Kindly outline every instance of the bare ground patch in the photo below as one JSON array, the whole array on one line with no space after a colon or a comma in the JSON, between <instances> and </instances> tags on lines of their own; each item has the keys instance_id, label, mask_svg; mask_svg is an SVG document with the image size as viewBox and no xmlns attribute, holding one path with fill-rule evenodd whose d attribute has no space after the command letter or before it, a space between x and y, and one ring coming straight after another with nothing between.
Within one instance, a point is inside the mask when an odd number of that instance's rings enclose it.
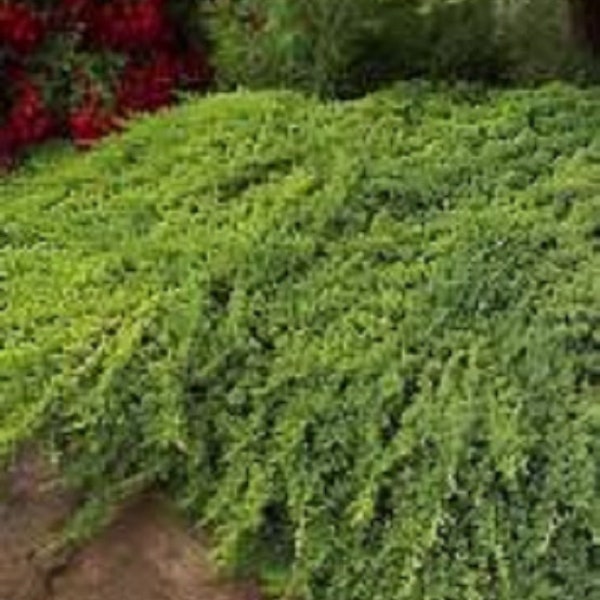
<instances>
[{"instance_id":1,"label":"bare ground patch","mask_svg":"<svg viewBox=\"0 0 600 600\"><path fill-rule=\"evenodd\" d=\"M0 499L0 600L261 600L255 584L227 582L219 578L209 560L207 548L178 521L158 497L145 497L122 509L113 522L97 539L68 556L58 556L47 553L75 505L74 498L57 484L57 480L35 453L27 452L19 459L3 481Z\"/></svg>"}]
</instances>

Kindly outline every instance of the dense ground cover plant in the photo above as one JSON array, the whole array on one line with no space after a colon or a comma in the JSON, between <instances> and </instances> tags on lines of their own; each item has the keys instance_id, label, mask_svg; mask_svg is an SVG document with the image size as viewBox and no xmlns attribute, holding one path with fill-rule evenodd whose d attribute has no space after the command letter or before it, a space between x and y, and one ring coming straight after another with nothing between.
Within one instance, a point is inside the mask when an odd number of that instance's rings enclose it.
<instances>
[{"instance_id":1,"label":"dense ground cover plant","mask_svg":"<svg viewBox=\"0 0 600 600\"><path fill-rule=\"evenodd\" d=\"M579 600L600 595L600 414L599 410L600 228L600 108L596 92L554 86L533 92L484 92L471 88L436 91L427 86L403 86L356 102L320 104L289 93L218 96L137 122L130 132L84 156L40 157L0 185L0 450L3 457L32 435L45 444L94 503L138 485L162 485L188 514L214 529L222 559L230 563L284 561L289 587L301 597L337 600L393 599Z\"/></svg>"},{"instance_id":2,"label":"dense ground cover plant","mask_svg":"<svg viewBox=\"0 0 600 600\"><path fill-rule=\"evenodd\" d=\"M0 163L9 163L19 150L58 134L69 134L78 145L85 146L119 127L122 120L134 112L155 110L174 102L176 89L205 87L210 78L208 60L197 29L189 30L186 25L195 14L198 2L179 3L161 0L1 0L0 8Z\"/></svg>"}]
</instances>

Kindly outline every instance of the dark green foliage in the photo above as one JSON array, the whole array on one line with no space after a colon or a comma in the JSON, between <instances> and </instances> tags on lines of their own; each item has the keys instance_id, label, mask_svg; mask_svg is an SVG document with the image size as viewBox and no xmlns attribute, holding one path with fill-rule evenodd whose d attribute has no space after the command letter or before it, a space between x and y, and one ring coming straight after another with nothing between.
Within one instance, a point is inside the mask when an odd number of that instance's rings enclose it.
<instances>
[{"instance_id":1,"label":"dark green foliage","mask_svg":"<svg viewBox=\"0 0 600 600\"><path fill-rule=\"evenodd\" d=\"M390 0L302 0L296 3L285 0L242 0L237 2L218 0L210 6L209 14L214 45L214 60L222 86L228 88L241 85L255 88L289 86L330 96L355 87L353 67L365 43L375 32L385 6L390 4Z\"/></svg>"},{"instance_id":2,"label":"dark green foliage","mask_svg":"<svg viewBox=\"0 0 600 600\"><path fill-rule=\"evenodd\" d=\"M600 242L600 107L596 93L555 86L534 92L485 92L472 88L442 90L408 85L352 103L320 104L289 93L218 96L139 123L131 132L84 157L43 158L1 184L0 193L0 455L34 434L59 455L67 472L96 500L143 482L162 485L192 518L201 520L215 531L221 558L228 563L287 566L290 592L326 600L576 600L600 598Z\"/></svg>"},{"instance_id":3,"label":"dark green foliage","mask_svg":"<svg viewBox=\"0 0 600 600\"><path fill-rule=\"evenodd\" d=\"M352 95L380 85L383 80L418 75L452 78L494 78L501 70L500 48L496 44L495 0L298 0L243 0L236 2L217 0L210 9L215 54L214 58L222 86L274 87L284 85L326 95Z\"/></svg>"},{"instance_id":4,"label":"dark green foliage","mask_svg":"<svg viewBox=\"0 0 600 600\"><path fill-rule=\"evenodd\" d=\"M568 0L216 0L210 7L210 24L215 52L214 58L222 86L228 89L237 86L256 88L286 86L326 95L353 96L381 86L383 82L413 77L469 80L537 82L558 78L596 80L598 67L576 44L572 34Z\"/></svg>"},{"instance_id":5,"label":"dark green foliage","mask_svg":"<svg viewBox=\"0 0 600 600\"><path fill-rule=\"evenodd\" d=\"M499 16L499 45L503 48L508 70L513 78L523 81L536 81L560 77L578 80L598 80L598 65L579 43L573 30L575 26L570 6L580 0L497 0L500 9Z\"/></svg>"},{"instance_id":6,"label":"dark green foliage","mask_svg":"<svg viewBox=\"0 0 600 600\"><path fill-rule=\"evenodd\" d=\"M501 46L497 35L496 0L414 0L407 2L400 0L390 0L380 6L379 27L365 38L365 46L358 57L356 69L368 73L383 71L391 81L400 77L426 76L430 78L458 79L498 80L508 77L505 51ZM372 77L371 86L380 83Z\"/></svg>"}]
</instances>

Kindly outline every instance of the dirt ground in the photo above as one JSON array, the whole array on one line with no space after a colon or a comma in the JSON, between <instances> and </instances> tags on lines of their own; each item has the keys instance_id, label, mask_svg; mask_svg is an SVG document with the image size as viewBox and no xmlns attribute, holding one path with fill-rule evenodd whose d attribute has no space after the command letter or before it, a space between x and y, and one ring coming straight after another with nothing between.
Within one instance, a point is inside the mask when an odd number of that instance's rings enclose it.
<instances>
[{"instance_id":1,"label":"dirt ground","mask_svg":"<svg viewBox=\"0 0 600 600\"><path fill-rule=\"evenodd\" d=\"M63 490L34 453L29 453L17 461L16 465L0 484L0 596L0 600L260 600L258 589L252 584L238 584L220 580L211 565L205 547L173 516L159 498L145 497L122 510L108 529L94 541L68 557L56 555L47 551L74 507L73 498Z\"/></svg>"}]
</instances>

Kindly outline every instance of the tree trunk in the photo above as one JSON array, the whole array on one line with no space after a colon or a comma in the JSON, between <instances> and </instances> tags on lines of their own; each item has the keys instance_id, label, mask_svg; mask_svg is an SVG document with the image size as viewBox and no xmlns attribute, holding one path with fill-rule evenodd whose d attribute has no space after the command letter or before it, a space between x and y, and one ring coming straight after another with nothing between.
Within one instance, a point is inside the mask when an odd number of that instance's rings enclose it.
<instances>
[{"instance_id":1,"label":"tree trunk","mask_svg":"<svg viewBox=\"0 0 600 600\"><path fill-rule=\"evenodd\" d=\"M600 2L597 0L569 0L573 35L577 44L596 55L600 55Z\"/></svg>"}]
</instances>

